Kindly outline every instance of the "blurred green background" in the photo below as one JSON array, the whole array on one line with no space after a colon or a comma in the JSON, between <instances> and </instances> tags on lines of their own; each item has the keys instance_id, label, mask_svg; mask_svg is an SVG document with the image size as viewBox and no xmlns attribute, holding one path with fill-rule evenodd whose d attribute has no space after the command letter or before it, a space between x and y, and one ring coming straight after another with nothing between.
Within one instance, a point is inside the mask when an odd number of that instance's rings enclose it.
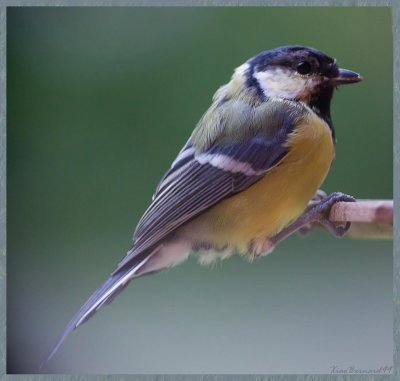
<instances>
[{"instance_id":1,"label":"blurred green background","mask_svg":"<svg viewBox=\"0 0 400 381\"><path fill-rule=\"evenodd\" d=\"M171 271L135 281L114 303L69 337L46 368L41 371L37 368L70 318L114 268L130 246L133 229L149 203L156 184L208 106L216 89L230 79L233 69L258 52L286 44L301 44L318 48L337 58L340 66L360 72L366 80L360 84L342 88L335 95L332 112L338 138L337 157L323 189L328 192L340 190L361 198L392 198L392 48L390 8L61 8L8 8L7 19L7 148L8 270L7 351L8 373L330 373L334 365L340 368L374 369L392 364L392 241L339 240L319 231L304 239L294 236L282 243L271 255L249 264L237 256L210 268L198 266L194 258Z\"/></svg>"}]
</instances>

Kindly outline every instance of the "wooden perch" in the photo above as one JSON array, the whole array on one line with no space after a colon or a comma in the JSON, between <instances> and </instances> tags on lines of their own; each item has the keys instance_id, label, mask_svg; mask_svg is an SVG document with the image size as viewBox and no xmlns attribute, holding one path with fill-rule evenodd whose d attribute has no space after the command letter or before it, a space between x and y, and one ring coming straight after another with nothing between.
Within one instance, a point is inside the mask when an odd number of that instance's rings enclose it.
<instances>
[{"instance_id":1,"label":"wooden perch","mask_svg":"<svg viewBox=\"0 0 400 381\"><path fill-rule=\"evenodd\" d=\"M333 222L352 222L351 226L346 235L346 236L354 238L385 239L393 239L393 200L359 200L355 202L338 202L332 207L329 218Z\"/></svg>"}]
</instances>

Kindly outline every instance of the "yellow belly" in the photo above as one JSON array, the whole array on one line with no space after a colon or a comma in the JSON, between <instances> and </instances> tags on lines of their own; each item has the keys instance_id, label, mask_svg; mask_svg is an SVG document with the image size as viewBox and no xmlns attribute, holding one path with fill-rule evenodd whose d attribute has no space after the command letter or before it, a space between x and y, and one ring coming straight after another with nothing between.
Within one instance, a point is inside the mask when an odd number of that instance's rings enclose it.
<instances>
[{"instance_id":1,"label":"yellow belly","mask_svg":"<svg viewBox=\"0 0 400 381\"><path fill-rule=\"evenodd\" d=\"M191 227L200 235L200 240L207 241L218 247L226 246L241 252L246 252L249 242L255 239L269 237L274 235L293 221L302 213L310 200L323 182L330 168L334 155L334 147L330 130L327 124L311 112L289 137L287 144L289 152L279 164L268 171L262 179L244 191L219 203L194 220Z\"/></svg>"}]
</instances>

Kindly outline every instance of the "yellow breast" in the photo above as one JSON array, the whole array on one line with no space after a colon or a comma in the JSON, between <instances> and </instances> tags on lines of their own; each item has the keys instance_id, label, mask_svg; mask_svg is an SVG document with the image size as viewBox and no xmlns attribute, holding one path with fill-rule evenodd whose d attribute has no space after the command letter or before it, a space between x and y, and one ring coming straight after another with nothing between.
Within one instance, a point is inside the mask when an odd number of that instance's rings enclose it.
<instances>
[{"instance_id":1,"label":"yellow breast","mask_svg":"<svg viewBox=\"0 0 400 381\"><path fill-rule=\"evenodd\" d=\"M289 224L301 214L326 177L334 157L334 147L330 130L327 124L313 113L309 113L291 134L287 140L288 153L280 163L267 172L263 178L244 191L217 204L193 221L193 227L203 238L219 247L227 246L240 252L247 252L247 246L251 240L266 237L271 237Z\"/></svg>"}]
</instances>

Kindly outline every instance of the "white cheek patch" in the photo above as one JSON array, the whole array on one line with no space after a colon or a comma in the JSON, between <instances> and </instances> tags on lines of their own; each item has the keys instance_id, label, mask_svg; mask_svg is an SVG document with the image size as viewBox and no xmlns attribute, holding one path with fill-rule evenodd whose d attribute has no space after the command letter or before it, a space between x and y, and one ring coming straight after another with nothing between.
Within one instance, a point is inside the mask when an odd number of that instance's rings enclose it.
<instances>
[{"instance_id":1,"label":"white cheek patch","mask_svg":"<svg viewBox=\"0 0 400 381\"><path fill-rule=\"evenodd\" d=\"M316 78L298 75L289 70L285 70L280 68L269 70L254 73L254 76L257 80L265 96L270 97L281 97L291 99L307 100L311 96L319 82Z\"/></svg>"}]
</instances>

